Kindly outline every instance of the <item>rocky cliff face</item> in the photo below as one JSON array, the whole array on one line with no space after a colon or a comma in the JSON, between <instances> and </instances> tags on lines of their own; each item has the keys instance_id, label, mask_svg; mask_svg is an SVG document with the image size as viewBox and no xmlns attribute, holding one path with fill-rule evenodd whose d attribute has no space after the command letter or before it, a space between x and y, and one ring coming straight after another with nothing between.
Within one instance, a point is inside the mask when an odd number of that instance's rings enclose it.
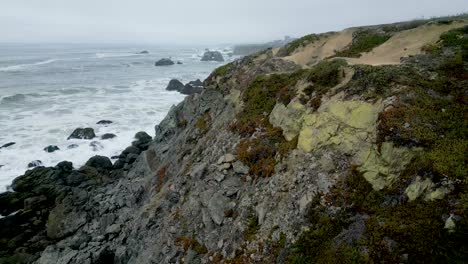
<instances>
[{"instance_id":1,"label":"rocky cliff face","mask_svg":"<svg viewBox=\"0 0 468 264\"><path fill-rule=\"evenodd\" d=\"M468 28L462 17L449 20L441 20L354 29L350 39L330 56L327 45L337 47L337 39L346 40L349 30L303 38L284 47L283 51L269 50L252 55L219 68L204 81L204 92L187 97L182 103L172 108L165 119L155 127L155 138L139 133L135 142L123 152L116 164L103 157L94 157L83 168L75 169L66 161L53 168L35 168L14 181L11 192L0 195L1 215L8 215L0 220L0 263L309 263L352 262L427 263L462 262L467 258L466 240L468 205L467 170L468 126L467 122ZM396 63L356 63L357 58L371 56L373 50L420 27L437 28L438 36L434 42L415 43L421 47ZM325 58L307 57L311 54L328 54ZM321 50L317 52L317 43L322 41Z\"/></svg>"}]
</instances>

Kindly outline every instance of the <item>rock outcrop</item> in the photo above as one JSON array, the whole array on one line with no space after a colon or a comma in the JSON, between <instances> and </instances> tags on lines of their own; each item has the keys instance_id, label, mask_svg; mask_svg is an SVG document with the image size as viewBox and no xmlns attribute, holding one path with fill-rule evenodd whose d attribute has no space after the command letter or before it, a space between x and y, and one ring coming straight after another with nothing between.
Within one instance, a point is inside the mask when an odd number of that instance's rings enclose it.
<instances>
[{"instance_id":1,"label":"rock outcrop","mask_svg":"<svg viewBox=\"0 0 468 264\"><path fill-rule=\"evenodd\" d=\"M156 62L155 61L155 66L168 66L176 64L170 59L168 58L163 58L161 59Z\"/></svg>"},{"instance_id":2,"label":"rock outcrop","mask_svg":"<svg viewBox=\"0 0 468 264\"><path fill-rule=\"evenodd\" d=\"M76 128L68 138L68 140L73 139L92 139L96 137L95 133L93 128Z\"/></svg>"},{"instance_id":3,"label":"rock outcrop","mask_svg":"<svg viewBox=\"0 0 468 264\"><path fill-rule=\"evenodd\" d=\"M181 93L186 95L190 95L196 93L200 93L202 92L204 87L202 82L198 79L196 81L192 81L184 85L183 83L176 79L172 79L166 88L166 90L171 91L177 91Z\"/></svg>"},{"instance_id":4,"label":"rock outcrop","mask_svg":"<svg viewBox=\"0 0 468 264\"><path fill-rule=\"evenodd\" d=\"M219 51L211 51L207 50L203 55L201 61L212 61L223 62L224 60L223 56L222 55Z\"/></svg>"},{"instance_id":5,"label":"rock outcrop","mask_svg":"<svg viewBox=\"0 0 468 264\"><path fill-rule=\"evenodd\" d=\"M0 195L0 262L15 263L346 263L432 263L463 262L468 257L465 249L468 218L466 207L466 122L466 64L468 57L464 52L468 27L464 26L448 32L427 52L403 59L401 64L389 66L351 65L341 59L331 58L306 66L277 56L272 49L248 56L217 69L203 83L202 93L188 96L178 106L173 106L167 115L155 128L154 138L145 132L137 133L133 142L112 163L107 157L95 156L77 170L68 162L62 162L53 167L36 167L13 181L12 191ZM302 53L311 40L306 38L307 44L293 43L287 48L288 54ZM380 30L407 30L415 24L387 25ZM347 47L348 51L339 54L355 54L357 48Z\"/></svg>"}]
</instances>

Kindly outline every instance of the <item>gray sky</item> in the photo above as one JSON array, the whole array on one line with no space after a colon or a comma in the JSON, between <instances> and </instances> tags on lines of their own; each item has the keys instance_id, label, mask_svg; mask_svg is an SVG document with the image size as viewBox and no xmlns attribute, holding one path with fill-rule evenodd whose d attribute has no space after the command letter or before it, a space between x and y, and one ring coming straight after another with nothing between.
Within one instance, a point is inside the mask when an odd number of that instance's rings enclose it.
<instances>
[{"instance_id":1,"label":"gray sky","mask_svg":"<svg viewBox=\"0 0 468 264\"><path fill-rule=\"evenodd\" d=\"M108 43L118 42L131 43L172 43L185 44L198 43L202 44L217 43L261 42L281 38L285 35L300 36L310 33L316 33L341 29L352 26L385 23L418 18L460 13L468 11L468 0L339 0L121 0L0 0L0 42L72 42L89 43L93 42Z\"/></svg>"}]
</instances>

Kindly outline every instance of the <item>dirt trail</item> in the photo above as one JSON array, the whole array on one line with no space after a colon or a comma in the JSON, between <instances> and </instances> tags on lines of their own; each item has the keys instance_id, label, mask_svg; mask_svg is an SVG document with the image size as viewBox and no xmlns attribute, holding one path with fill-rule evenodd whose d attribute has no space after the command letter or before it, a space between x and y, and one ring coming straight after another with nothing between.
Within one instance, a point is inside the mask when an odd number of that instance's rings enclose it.
<instances>
[{"instance_id":1,"label":"dirt trail","mask_svg":"<svg viewBox=\"0 0 468 264\"><path fill-rule=\"evenodd\" d=\"M351 64L366 64L373 65L396 64L400 64L400 58L421 53L421 49L425 44L434 43L439 40L441 34L452 29L461 27L467 24L466 22L455 22L449 25L425 25L412 29L403 31L396 34L383 44L377 47L368 53L363 53L360 58L345 58Z\"/></svg>"},{"instance_id":2,"label":"dirt trail","mask_svg":"<svg viewBox=\"0 0 468 264\"><path fill-rule=\"evenodd\" d=\"M313 65L319 61L331 56L334 55L336 50L341 50L351 43L352 39L352 35L355 29L347 29L340 32L329 33L330 35L322 37L318 40L300 49L293 54L284 58L303 66L309 66Z\"/></svg>"}]
</instances>

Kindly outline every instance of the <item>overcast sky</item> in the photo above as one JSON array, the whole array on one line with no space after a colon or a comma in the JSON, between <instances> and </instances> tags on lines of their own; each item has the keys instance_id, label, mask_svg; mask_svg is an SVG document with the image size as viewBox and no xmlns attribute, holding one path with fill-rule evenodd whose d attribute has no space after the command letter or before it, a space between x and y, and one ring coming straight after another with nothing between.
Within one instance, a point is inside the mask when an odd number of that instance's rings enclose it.
<instances>
[{"instance_id":1,"label":"overcast sky","mask_svg":"<svg viewBox=\"0 0 468 264\"><path fill-rule=\"evenodd\" d=\"M191 44L257 42L281 38L285 35L300 36L310 33L316 33L341 29L352 26L385 23L418 18L460 13L468 11L468 0L288 0L0 0L0 42L51 42L112 43L116 42L137 43Z\"/></svg>"}]
</instances>

